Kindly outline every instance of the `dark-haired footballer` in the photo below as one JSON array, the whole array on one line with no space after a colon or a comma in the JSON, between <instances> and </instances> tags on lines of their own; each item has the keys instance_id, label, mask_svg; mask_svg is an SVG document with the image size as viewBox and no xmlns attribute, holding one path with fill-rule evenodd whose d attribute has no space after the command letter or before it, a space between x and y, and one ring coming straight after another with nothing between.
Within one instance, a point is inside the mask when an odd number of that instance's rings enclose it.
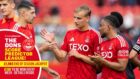
<instances>
[{"instance_id":1,"label":"dark-haired footballer","mask_svg":"<svg viewBox=\"0 0 140 79\"><path fill-rule=\"evenodd\" d=\"M125 39L117 33L117 30L116 30L120 25L119 19L114 16L110 15L105 17L101 20L99 30L102 37L102 38L106 37L106 41L105 39L100 45L98 49L98 53L97 51L96 54L92 56L90 56L91 60L92 60L98 63L101 63L102 67L102 74L101 79L127 79L126 73L125 71L128 61L129 46Z\"/></svg>"},{"instance_id":2,"label":"dark-haired footballer","mask_svg":"<svg viewBox=\"0 0 140 79\"><path fill-rule=\"evenodd\" d=\"M28 1L22 1L17 8L18 14L19 14L19 18L17 22L14 26L13 29L22 33L29 37L30 42L32 39L35 44L35 39L34 35L35 37L34 30L34 29L32 25L31 25L33 21L36 16L35 12L35 8L33 4ZM55 71L50 68L44 68L46 67L42 68L49 73L49 74L55 78L58 78L59 79L59 74ZM41 51L40 49L39 51Z\"/></svg>"},{"instance_id":3,"label":"dark-haired footballer","mask_svg":"<svg viewBox=\"0 0 140 79\"><path fill-rule=\"evenodd\" d=\"M35 37L34 33L34 30L32 25L31 25L33 21L36 16L35 12L35 8L34 5L27 1L22 1L17 8L18 14L19 14L19 18L17 22L14 26L13 29L22 33L29 37L31 39L35 40L34 35Z\"/></svg>"},{"instance_id":4,"label":"dark-haired footballer","mask_svg":"<svg viewBox=\"0 0 140 79\"><path fill-rule=\"evenodd\" d=\"M135 76L133 71L136 67L136 65L129 59L126 69L127 78L130 79L135 79ZM111 16L112 15L119 19L120 23L120 27L123 23L123 19L122 15L118 12L111 12ZM131 40L129 39L123 34L119 31L119 27L118 29L118 33L123 37L124 37L124 39L128 42L129 46L129 50L130 52L133 46Z\"/></svg>"}]
</instances>

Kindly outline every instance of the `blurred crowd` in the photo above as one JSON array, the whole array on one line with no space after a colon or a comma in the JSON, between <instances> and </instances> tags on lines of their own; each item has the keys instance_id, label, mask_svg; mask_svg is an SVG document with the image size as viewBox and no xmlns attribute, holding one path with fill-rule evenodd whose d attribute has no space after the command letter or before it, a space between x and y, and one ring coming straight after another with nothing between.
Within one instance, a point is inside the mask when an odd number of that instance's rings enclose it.
<instances>
[{"instance_id":1,"label":"blurred crowd","mask_svg":"<svg viewBox=\"0 0 140 79\"><path fill-rule=\"evenodd\" d=\"M140 30L139 26L140 28L140 1L138 0L71 0L51 0L32 0L36 7L38 16L35 21L35 26L41 26L36 28L38 29L36 31L38 35L39 29L42 26L46 28L51 32L53 32L52 31L59 35L61 36L62 33L62 37L65 31L66 30L74 27L73 20L73 10L77 7L81 5L88 5L92 10L92 16L90 22L89 22L91 26L92 27L98 30L99 23L101 18L113 11L117 11L121 13L123 16L124 20L123 24L121 28L117 28L123 33L130 39L131 39L134 44L137 37L140 33L139 30Z\"/></svg>"}]
</instances>

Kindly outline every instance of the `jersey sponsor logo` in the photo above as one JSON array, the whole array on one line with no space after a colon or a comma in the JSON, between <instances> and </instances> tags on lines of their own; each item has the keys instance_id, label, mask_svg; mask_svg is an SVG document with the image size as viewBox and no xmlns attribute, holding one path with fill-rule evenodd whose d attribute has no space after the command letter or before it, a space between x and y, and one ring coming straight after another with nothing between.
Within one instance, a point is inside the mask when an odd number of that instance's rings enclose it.
<instances>
[{"instance_id":1,"label":"jersey sponsor logo","mask_svg":"<svg viewBox=\"0 0 140 79\"><path fill-rule=\"evenodd\" d=\"M78 50L87 52L89 50L89 46L88 45L80 44L69 44L70 48L70 50Z\"/></svg>"},{"instance_id":2,"label":"jersey sponsor logo","mask_svg":"<svg viewBox=\"0 0 140 79\"><path fill-rule=\"evenodd\" d=\"M109 47L109 50L112 50L113 45L112 43Z\"/></svg>"},{"instance_id":3,"label":"jersey sponsor logo","mask_svg":"<svg viewBox=\"0 0 140 79\"><path fill-rule=\"evenodd\" d=\"M128 56L129 52L128 50L119 50L118 52L118 56L125 57L123 56Z\"/></svg>"},{"instance_id":4,"label":"jersey sponsor logo","mask_svg":"<svg viewBox=\"0 0 140 79\"><path fill-rule=\"evenodd\" d=\"M74 37L73 36L70 40L71 42L74 41Z\"/></svg>"},{"instance_id":5,"label":"jersey sponsor logo","mask_svg":"<svg viewBox=\"0 0 140 79\"><path fill-rule=\"evenodd\" d=\"M104 50L103 46L102 48L101 46L101 51Z\"/></svg>"},{"instance_id":6,"label":"jersey sponsor logo","mask_svg":"<svg viewBox=\"0 0 140 79\"><path fill-rule=\"evenodd\" d=\"M111 51L107 51L105 52L101 52L101 56L104 58L112 58L113 55Z\"/></svg>"},{"instance_id":7,"label":"jersey sponsor logo","mask_svg":"<svg viewBox=\"0 0 140 79\"><path fill-rule=\"evenodd\" d=\"M100 47L98 45L96 49L99 51L100 49Z\"/></svg>"},{"instance_id":8,"label":"jersey sponsor logo","mask_svg":"<svg viewBox=\"0 0 140 79\"><path fill-rule=\"evenodd\" d=\"M89 38L86 38L85 41L87 44L89 42Z\"/></svg>"}]
</instances>

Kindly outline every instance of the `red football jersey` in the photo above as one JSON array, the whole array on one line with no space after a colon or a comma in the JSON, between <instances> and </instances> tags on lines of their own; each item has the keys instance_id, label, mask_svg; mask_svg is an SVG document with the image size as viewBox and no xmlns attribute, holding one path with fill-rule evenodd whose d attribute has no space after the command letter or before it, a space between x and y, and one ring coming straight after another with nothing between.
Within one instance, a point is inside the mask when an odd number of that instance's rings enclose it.
<instances>
[{"instance_id":1,"label":"red football jersey","mask_svg":"<svg viewBox=\"0 0 140 79\"><path fill-rule=\"evenodd\" d=\"M34 27L33 29L32 25L28 24L24 27L23 27L16 23L13 28L13 30L19 31L20 32L24 34L30 38L31 39L35 40Z\"/></svg>"},{"instance_id":2,"label":"red football jersey","mask_svg":"<svg viewBox=\"0 0 140 79\"><path fill-rule=\"evenodd\" d=\"M100 44L99 50L102 57L111 62L118 62L118 58L119 59L127 58L128 59L129 50L129 46L128 44L122 36L118 35L116 37L105 41ZM119 72L107 67L108 66L103 65L102 72L102 78L100 79L127 79L126 73L125 71Z\"/></svg>"},{"instance_id":3,"label":"red football jersey","mask_svg":"<svg viewBox=\"0 0 140 79\"><path fill-rule=\"evenodd\" d=\"M85 31L80 31L77 29L73 29L75 30L71 30L67 32L65 37L64 39L63 46L62 44L61 49L67 52L69 52L71 50L75 50L79 52L81 54L86 55L84 56L93 55L96 50L96 48L99 44L101 41L101 37L100 39L99 33L98 33L94 30L90 29ZM96 72L95 67L94 67L91 65L79 59L72 56L72 57L67 58L69 59L68 63L67 76L66 74L67 79L96 79Z\"/></svg>"},{"instance_id":4,"label":"red football jersey","mask_svg":"<svg viewBox=\"0 0 140 79\"><path fill-rule=\"evenodd\" d=\"M0 29L12 29L16 22L15 22L13 18L8 19L10 18L4 18L0 20Z\"/></svg>"}]
</instances>

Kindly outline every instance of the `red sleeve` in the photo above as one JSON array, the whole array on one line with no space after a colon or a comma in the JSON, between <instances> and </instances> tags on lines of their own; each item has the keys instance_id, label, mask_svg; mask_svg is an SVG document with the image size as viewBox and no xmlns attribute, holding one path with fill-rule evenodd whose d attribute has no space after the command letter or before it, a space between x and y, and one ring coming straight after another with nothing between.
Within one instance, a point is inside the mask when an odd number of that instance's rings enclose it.
<instances>
[{"instance_id":1,"label":"red sleeve","mask_svg":"<svg viewBox=\"0 0 140 79\"><path fill-rule=\"evenodd\" d=\"M67 32L64 38L63 42L61 46L61 49L67 52L68 52L68 42L67 44L68 36L68 32Z\"/></svg>"},{"instance_id":2,"label":"red sleeve","mask_svg":"<svg viewBox=\"0 0 140 79\"><path fill-rule=\"evenodd\" d=\"M98 34L96 34L93 40L94 41L93 44L93 48L92 52L98 52L98 48L102 41L101 36Z\"/></svg>"},{"instance_id":3,"label":"red sleeve","mask_svg":"<svg viewBox=\"0 0 140 79\"><path fill-rule=\"evenodd\" d=\"M124 40L122 40L118 45L117 57L120 58L128 58L129 54L129 47L128 43Z\"/></svg>"}]
</instances>

